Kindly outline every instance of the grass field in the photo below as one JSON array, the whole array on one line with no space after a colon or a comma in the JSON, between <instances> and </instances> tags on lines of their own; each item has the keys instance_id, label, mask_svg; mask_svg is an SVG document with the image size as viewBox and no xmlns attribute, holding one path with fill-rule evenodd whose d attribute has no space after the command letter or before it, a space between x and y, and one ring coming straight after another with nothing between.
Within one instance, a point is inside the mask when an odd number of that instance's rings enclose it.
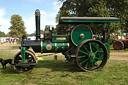
<instances>
[{"instance_id":1,"label":"grass field","mask_svg":"<svg viewBox=\"0 0 128 85\"><path fill-rule=\"evenodd\" d=\"M0 85L128 85L128 61L126 60L108 60L107 64L106 65L101 71L93 72L85 72L81 71L79 67L75 64L71 63L65 63L65 59L62 55L58 56L58 60L54 60L53 57L54 56L43 57L44 60L40 61L39 62L36 66L31 73L25 74L19 74L14 72L10 65L7 65L7 69L4 69L3 71L1 64L0 67ZM5 59L9 58L13 58L13 57L18 51L18 46L0 46L0 57Z\"/></svg>"}]
</instances>

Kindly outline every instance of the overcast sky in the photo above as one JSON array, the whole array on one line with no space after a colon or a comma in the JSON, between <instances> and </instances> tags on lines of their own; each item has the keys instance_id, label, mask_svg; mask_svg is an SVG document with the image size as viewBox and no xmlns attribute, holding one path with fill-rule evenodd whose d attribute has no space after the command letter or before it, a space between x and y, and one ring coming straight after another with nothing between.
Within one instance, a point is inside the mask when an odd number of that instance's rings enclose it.
<instances>
[{"instance_id":1,"label":"overcast sky","mask_svg":"<svg viewBox=\"0 0 128 85\"><path fill-rule=\"evenodd\" d=\"M36 9L39 9L41 12L41 29L44 29L45 27L45 25L53 25L55 27L57 23L55 21L56 14L58 13L59 9L60 8L62 4L58 4L58 0L0 0L0 31L7 33L9 32L9 29L7 29L11 26L10 21L10 19L13 14L17 14L21 16L22 16L24 23L25 21L25 27L27 28L26 30L28 34L29 32L29 34L34 32L35 30L35 18L34 14Z\"/></svg>"}]
</instances>

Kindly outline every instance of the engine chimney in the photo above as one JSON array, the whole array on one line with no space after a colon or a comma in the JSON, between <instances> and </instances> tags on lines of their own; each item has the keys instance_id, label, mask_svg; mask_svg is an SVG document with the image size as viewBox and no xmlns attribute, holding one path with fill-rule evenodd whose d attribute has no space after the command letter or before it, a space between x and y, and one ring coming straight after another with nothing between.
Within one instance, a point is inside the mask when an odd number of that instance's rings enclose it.
<instances>
[{"instance_id":1,"label":"engine chimney","mask_svg":"<svg viewBox=\"0 0 128 85\"><path fill-rule=\"evenodd\" d=\"M36 40L39 41L40 39L40 14L41 16L40 11L38 8L35 12L35 17L36 29Z\"/></svg>"}]
</instances>

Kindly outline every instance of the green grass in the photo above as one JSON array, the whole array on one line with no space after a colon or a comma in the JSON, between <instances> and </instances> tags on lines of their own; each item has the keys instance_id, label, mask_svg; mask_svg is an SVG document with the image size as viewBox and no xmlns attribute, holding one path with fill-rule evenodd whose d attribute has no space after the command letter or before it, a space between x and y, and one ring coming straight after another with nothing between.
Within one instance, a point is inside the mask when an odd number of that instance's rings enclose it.
<instances>
[{"instance_id":1,"label":"green grass","mask_svg":"<svg viewBox=\"0 0 128 85\"><path fill-rule=\"evenodd\" d=\"M110 52L113 53L128 53L128 47L127 49L119 50L114 50L112 47Z\"/></svg>"},{"instance_id":2,"label":"green grass","mask_svg":"<svg viewBox=\"0 0 128 85\"><path fill-rule=\"evenodd\" d=\"M19 74L14 72L10 65L7 65L7 69L2 69L2 67L0 64L0 81L1 85L128 85L128 61L118 60L108 60L107 64L106 65L101 71L93 72L85 72L81 71L79 67L75 64L71 63L65 63L65 58L62 56L58 56L58 60L54 60L53 57L53 56L42 57L45 60L39 61L38 65L36 65L32 72L27 74ZM0 52L0 56L3 56L4 59L3 53L7 55L5 59L8 58L13 58L15 52L12 51L13 50L16 50L16 48L11 47L6 50L1 50ZM7 54L10 52L7 51L11 51L10 53L11 54ZM11 50L9 49L13 49ZM14 53L11 53L12 52Z\"/></svg>"},{"instance_id":3,"label":"green grass","mask_svg":"<svg viewBox=\"0 0 128 85\"><path fill-rule=\"evenodd\" d=\"M120 50L114 50L113 45L110 45L110 52L113 53L128 53L128 48Z\"/></svg>"}]
</instances>

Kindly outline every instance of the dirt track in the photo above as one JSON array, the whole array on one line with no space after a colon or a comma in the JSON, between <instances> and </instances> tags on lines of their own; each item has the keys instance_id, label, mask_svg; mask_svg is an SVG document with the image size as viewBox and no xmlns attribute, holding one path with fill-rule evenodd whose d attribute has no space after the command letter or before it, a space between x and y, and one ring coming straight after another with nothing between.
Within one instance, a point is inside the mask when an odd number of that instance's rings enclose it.
<instances>
[{"instance_id":1,"label":"dirt track","mask_svg":"<svg viewBox=\"0 0 128 85\"><path fill-rule=\"evenodd\" d=\"M110 53L110 59L117 60L128 60L128 53Z\"/></svg>"}]
</instances>

